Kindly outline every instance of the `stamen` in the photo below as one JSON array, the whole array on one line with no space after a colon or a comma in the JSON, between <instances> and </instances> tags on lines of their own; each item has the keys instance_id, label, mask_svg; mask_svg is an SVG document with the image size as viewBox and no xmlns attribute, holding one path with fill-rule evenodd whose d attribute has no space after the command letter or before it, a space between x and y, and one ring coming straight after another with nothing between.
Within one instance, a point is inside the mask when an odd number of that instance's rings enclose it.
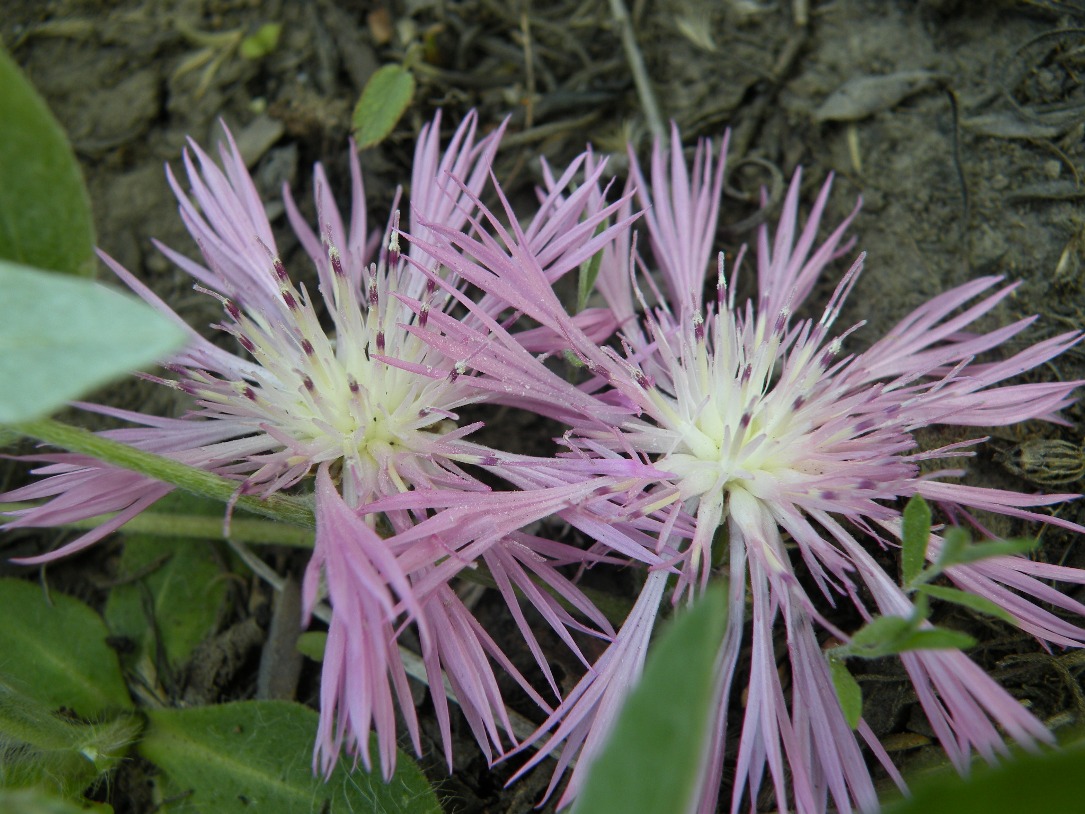
<instances>
[{"instance_id":1,"label":"stamen","mask_svg":"<svg viewBox=\"0 0 1085 814\"><path fill-rule=\"evenodd\" d=\"M396 210L393 215L390 240L388 246L388 262L389 266L394 266L399 263L401 251L399 237L399 227L400 215L399 210Z\"/></svg>"}]
</instances>

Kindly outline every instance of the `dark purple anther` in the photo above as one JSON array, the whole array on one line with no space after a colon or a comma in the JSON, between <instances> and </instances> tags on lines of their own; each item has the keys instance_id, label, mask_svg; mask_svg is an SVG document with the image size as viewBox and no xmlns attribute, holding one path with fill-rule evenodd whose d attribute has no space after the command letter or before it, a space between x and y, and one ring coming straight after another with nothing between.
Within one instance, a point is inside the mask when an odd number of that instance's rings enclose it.
<instances>
[{"instance_id":1,"label":"dark purple anther","mask_svg":"<svg viewBox=\"0 0 1085 814\"><path fill-rule=\"evenodd\" d=\"M285 267L280 259L277 257L273 259L274 269L277 277L280 282L289 282L289 277L286 271Z\"/></svg>"}]
</instances>

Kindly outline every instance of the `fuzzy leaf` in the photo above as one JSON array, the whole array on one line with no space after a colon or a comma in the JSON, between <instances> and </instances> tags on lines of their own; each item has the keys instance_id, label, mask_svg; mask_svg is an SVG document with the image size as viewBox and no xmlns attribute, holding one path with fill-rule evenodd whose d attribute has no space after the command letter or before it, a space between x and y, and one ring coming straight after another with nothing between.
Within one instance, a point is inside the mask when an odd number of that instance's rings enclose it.
<instances>
[{"instance_id":1,"label":"fuzzy leaf","mask_svg":"<svg viewBox=\"0 0 1085 814\"><path fill-rule=\"evenodd\" d=\"M161 768L168 779L169 793L178 795L176 802L162 806L162 812L204 812L208 814L279 814L344 814L361 811L388 814L440 814L439 802L416 764L400 752L395 773L387 785L376 771L371 775L360 769L348 771L350 761L341 761L328 781L312 773L312 748L317 726L317 713L299 704L276 701L250 701L186 709L148 710L149 724L139 749L143 756Z\"/></svg>"},{"instance_id":2,"label":"fuzzy leaf","mask_svg":"<svg viewBox=\"0 0 1085 814\"><path fill-rule=\"evenodd\" d=\"M920 574L926 561L926 554L929 542L931 522L931 512L929 507L921 496L915 495L908 502L903 512L902 521L902 562L903 582L904 586L911 586Z\"/></svg>"},{"instance_id":3,"label":"fuzzy leaf","mask_svg":"<svg viewBox=\"0 0 1085 814\"><path fill-rule=\"evenodd\" d=\"M368 80L352 115L352 129L359 151L382 142L391 132L411 102L415 91L415 79L409 71L400 65L392 64L378 69Z\"/></svg>"},{"instance_id":4,"label":"fuzzy leaf","mask_svg":"<svg viewBox=\"0 0 1085 814\"><path fill-rule=\"evenodd\" d=\"M197 645L213 632L226 601L227 581L210 545L202 541L134 535L127 535L119 569L121 577L144 573L141 579L116 586L110 593L104 612L106 622L115 635L129 637L137 643L143 654L154 656L158 637L170 666L179 667L187 660Z\"/></svg>"},{"instance_id":5,"label":"fuzzy leaf","mask_svg":"<svg viewBox=\"0 0 1085 814\"><path fill-rule=\"evenodd\" d=\"M990 599L968 592L944 586L925 585L918 588L921 592L937 599L961 605L977 612L994 616L1012 624L1016 621L1011 614Z\"/></svg>"},{"instance_id":6,"label":"fuzzy leaf","mask_svg":"<svg viewBox=\"0 0 1085 814\"><path fill-rule=\"evenodd\" d=\"M573 814L669 814L686 810L695 793L699 764L712 711L710 707L715 680L714 664L727 621L726 593L714 587L689 611L678 617L663 634L649 654L641 681L627 699L609 739L596 760L574 806Z\"/></svg>"},{"instance_id":7,"label":"fuzzy leaf","mask_svg":"<svg viewBox=\"0 0 1085 814\"><path fill-rule=\"evenodd\" d=\"M67 801L42 789L34 788L12 789L0 789L0 810L8 814L113 814L113 807L105 803L89 803L79 804Z\"/></svg>"},{"instance_id":8,"label":"fuzzy leaf","mask_svg":"<svg viewBox=\"0 0 1085 814\"><path fill-rule=\"evenodd\" d=\"M0 618L5 621L0 627L0 678L54 710L64 706L84 718L92 719L112 710L132 708L132 703L122 677L116 654L106 643L108 632L100 617L82 602L56 592L51 593L52 608L47 604L40 585L17 579L2 579L0 583Z\"/></svg>"},{"instance_id":9,"label":"fuzzy leaf","mask_svg":"<svg viewBox=\"0 0 1085 814\"><path fill-rule=\"evenodd\" d=\"M84 723L54 714L52 709L27 695L0 682L0 787L19 788L33 786L49 789L69 798L75 798L86 788L104 777L120 760L141 729L141 721L134 715L126 714L93 723Z\"/></svg>"},{"instance_id":10,"label":"fuzzy leaf","mask_svg":"<svg viewBox=\"0 0 1085 814\"><path fill-rule=\"evenodd\" d=\"M7 54L0 48L0 258L30 266L88 276L94 275L94 232L89 199L82 175L66 135L44 102Z\"/></svg>"},{"instance_id":11,"label":"fuzzy leaf","mask_svg":"<svg viewBox=\"0 0 1085 814\"><path fill-rule=\"evenodd\" d=\"M76 398L122 374L150 364L182 346L185 337L181 330L142 302L100 284L68 276L52 274L0 260L0 383L0 423L16 423L47 415Z\"/></svg>"},{"instance_id":12,"label":"fuzzy leaf","mask_svg":"<svg viewBox=\"0 0 1085 814\"><path fill-rule=\"evenodd\" d=\"M1082 810L1082 801L1085 797L1085 747L1080 743L1059 751L1023 755L996 766L976 763L967 779L948 771L919 779L912 787L909 798L882 808L883 814L1019 814L1023 812L1076 812Z\"/></svg>"},{"instance_id":13,"label":"fuzzy leaf","mask_svg":"<svg viewBox=\"0 0 1085 814\"><path fill-rule=\"evenodd\" d=\"M831 680L849 726L854 729L858 726L862 716L863 701L861 687L847 668L844 661L836 658L829 658Z\"/></svg>"}]
</instances>

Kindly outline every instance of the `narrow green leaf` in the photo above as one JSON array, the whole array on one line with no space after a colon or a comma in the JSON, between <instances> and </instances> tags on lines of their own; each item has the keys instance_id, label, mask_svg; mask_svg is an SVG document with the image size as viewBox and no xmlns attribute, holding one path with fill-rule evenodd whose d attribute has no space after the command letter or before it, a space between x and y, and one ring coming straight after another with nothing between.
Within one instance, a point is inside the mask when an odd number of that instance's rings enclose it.
<instances>
[{"instance_id":1,"label":"narrow green leaf","mask_svg":"<svg viewBox=\"0 0 1085 814\"><path fill-rule=\"evenodd\" d=\"M49 419L39 419L21 423L13 427L20 434L63 449L92 457L109 464L140 473L173 485L187 492L226 503L233 502L235 506L281 522L311 528L315 525L313 511L306 499L274 494L264 499L248 495L237 496L238 482L179 462L170 458L141 450L84 429Z\"/></svg>"},{"instance_id":2,"label":"narrow green leaf","mask_svg":"<svg viewBox=\"0 0 1085 814\"><path fill-rule=\"evenodd\" d=\"M943 586L925 585L918 588L921 592L938 599L966 607L977 612L994 616L1012 624L1016 622L1015 618L1007 611L991 600L981 596L957 589Z\"/></svg>"},{"instance_id":3,"label":"narrow green leaf","mask_svg":"<svg viewBox=\"0 0 1085 814\"><path fill-rule=\"evenodd\" d=\"M209 543L202 541L134 535L126 535L124 550L118 572L122 578L143 574L141 579L116 586L110 593L104 612L106 622L115 635L128 637L137 643L140 653L154 658L157 643L161 644L167 660L172 667L180 667L189 657L198 644L213 633L225 605L227 594L227 581Z\"/></svg>"},{"instance_id":4,"label":"narrow green leaf","mask_svg":"<svg viewBox=\"0 0 1085 814\"><path fill-rule=\"evenodd\" d=\"M127 714L94 723L86 723L61 716L29 695L0 682L0 787L16 788L34 785L48 789L70 798L78 797L83 790L99 780L117 764L141 730L141 722L135 715Z\"/></svg>"},{"instance_id":5,"label":"narrow green leaf","mask_svg":"<svg viewBox=\"0 0 1085 814\"><path fill-rule=\"evenodd\" d=\"M963 528L956 526L951 526L944 530L942 547L937 561L931 570L930 579L938 575L948 567L955 564L959 564L962 553L972 545L971 535Z\"/></svg>"},{"instance_id":6,"label":"narrow green leaf","mask_svg":"<svg viewBox=\"0 0 1085 814\"><path fill-rule=\"evenodd\" d=\"M882 616L874 618L855 633L850 642L839 650L846 655L869 659L879 658L900 652L897 646L912 632L916 630L918 622L908 618L897 616Z\"/></svg>"},{"instance_id":7,"label":"narrow green leaf","mask_svg":"<svg viewBox=\"0 0 1085 814\"><path fill-rule=\"evenodd\" d=\"M712 716L711 701L715 682L714 665L726 624L726 596L719 587L710 589L692 609L676 619L650 652L642 679L627 700L607 742L592 767L584 787L574 804L573 814L670 814L686 810L694 794L707 729Z\"/></svg>"},{"instance_id":8,"label":"narrow green leaf","mask_svg":"<svg viewBox=\"0 0 1085 814\"><path fill-rule=\"evenodd\" d=\"M853 729L857 728L861 719L863 704L861 687L847 668L843 660L830 657L829 662L831 679L837 696L849 726Z\"/></svg>"},{"instance_id":9,"label":"narrow green leaf","mask_svg":"<svg viewBox=\"0 0 1085 814\"><path fill-rule=\"evenodd\" d=\"M66 135L44 102L8 55L0 48L0 258L35 267L89 276L94 275L94 232L89 199L82 175Z\"/></svg>"},{"instance_id":10,"label":"narrow green leaf","mask_svg":"<svg viewBox=\"0 0 1085 814\"><path fill-rule=\"evenodd\" d=\"M355 108L352 118L352 131L359 150L365 149L381 142L389 135L412 101L415 89L415 79L409 71L400 65L385 65L370 77Z\"/></svg>"},{"instance_id":11,"label":"narrow green leaf","mask_svg":"<svg viewBox=\"0 0 1085 814\"><path fill-rule=\"evenodd\" d=\"M1026 553L1036 547L1038 540L1034 539L1010 539L989 541L968 545L958 550L954 550L951 559L939 560L945 569L954 565L966 564L996 557Z\"/></svg>"},{"instance_id":12,"label":"narrow green leaf","mask_svg":"<svg viewBox=\"0 0 1085 814\"><path fill-rule=\"evenodd\" d=\"M1025 754L996 766L976 763L967 779L949 771L919 779L914 783L909 797L883 808L883 814L1020 814L1024 812L1080 812L1085 798L1085 746L1077 744L1064 750L1034 754Z\"/></svg>"},{"instance_id":13,"label":"narrow green leaf","mask_svg":"<svg viewBox=\"0 0 1085 814\"><path fill-rule=\"evenodd\" d=\"M280 814L347 814L351 812L380 812L384 814L440 814L440 804L415 762L401 752L397 757L397 768L389 784L383 782L379 772L349 771L350 760L342 761L327 781L312 772L312 751L318 715L302 705L276 701L251 701L186 709L160 709L148 711L149 724L138 751L164 771L169 781L169 793L177 795L176 801L162 806L162 812L204 812L218 814Z\"/></svg>"},{"instance_id":14,"label":"narrow green leaf","mask_svg":"<svg viewBox=\"0 0 1085 814\"><path fill-rule=\"evenodd\" d=\"M976 645L976 639L966 634L944 628L935 627L915 631L907 636L899 643L897 652L901 653L910 651L944 649L968 649Z\"/></svg>"},{"instance_id":15,"label":"narrow green leaf","mask_svg":"<svg viewBox=\"0 0 1085 814\"><path fill-rule=\"evenodd\" d=\"M113 807L105 803L73 803L39 788L25 788L23 789L0 789L0 810L8 814L113 814Z\"/></svg>"},{"instance_id":16,"label":"narrow green leaf","mask_svg":"<svg viewBox=\"0 0 1085 814\"><path fill-rule=\"evenodd\" d=\"M588 300L594 288L602 263L604 250L601 249L588 260L582 263L579 269L578 281L577 314L586 308ZM593 236L599 236L609 225L609 221L603 221L596 228Z\"/></svg>"},{"instance_id":17,"label":"narrow green leaf","mask_svg":"<svg viewBox=\"0 0 1085 814\"><path fill-rule=\"evenodd\" d=\"M130 296L91 281L44 272L0 260L0 383L0 423L15 423L47 415L72 400L122 374L150 364L182 346L185 333L152 308Z\"/></svg>"},{"instance_id":18,"label":"narrow green leaf","mask_svg":"<svg viewBox=\"0 0 1085 814\"><path fill-rule=\"evenodd\" d=\"M918 495L914 495L907 503L902 516L902 561L903 583L905 587L911 586L920 574L925 564L931 525L931 511L924 499Z\"/></svg>"},{"instance_id":19,"label":"narrow green leaf","mask_svg":"<svg viewBox=\"0 0 1085 814\"><path fill-rule=\"evenodd\" d=\"M100 617L83 603L57 592L51 594L52 608L47 604L40 585L16 579L1 579L0 584L0 620L0 678L52 708L66 707L84 718L93 719L111 710L131 708L132 704L122 677L116 654L106 643L108 632Z\"/></svg>"}]
</instances>

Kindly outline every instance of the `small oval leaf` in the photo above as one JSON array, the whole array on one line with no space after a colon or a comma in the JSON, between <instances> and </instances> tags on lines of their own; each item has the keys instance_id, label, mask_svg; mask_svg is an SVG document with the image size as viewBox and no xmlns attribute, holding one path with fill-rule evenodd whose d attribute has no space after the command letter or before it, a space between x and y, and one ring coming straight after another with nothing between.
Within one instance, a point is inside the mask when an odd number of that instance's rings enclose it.
<instances>
[{"instance_id":1,"label":"small oval leaf","mask_svg":"<svg viewBox=\"0 0 1085 814\"><path fill-rule=\"evenodd\" d=\"M415 80L412 74L402 66L393 64L380 68L368 80L352 116L352 130L359 150L365 149L381 142L389 135L411 102L415 91Z\"/></svg>"},{"instance_id":2,"label":"small oval leaf","mask_svg":"<svg viewBox=\"0 0 1085 814\"><path fill-rule=\"evenodd\" d=\"M0 48L0 258L36 267L88 276L95 275L94 232L89 199L82 175L66 135L44 102L8 55Z\"/></svg>"}]
</instances>

